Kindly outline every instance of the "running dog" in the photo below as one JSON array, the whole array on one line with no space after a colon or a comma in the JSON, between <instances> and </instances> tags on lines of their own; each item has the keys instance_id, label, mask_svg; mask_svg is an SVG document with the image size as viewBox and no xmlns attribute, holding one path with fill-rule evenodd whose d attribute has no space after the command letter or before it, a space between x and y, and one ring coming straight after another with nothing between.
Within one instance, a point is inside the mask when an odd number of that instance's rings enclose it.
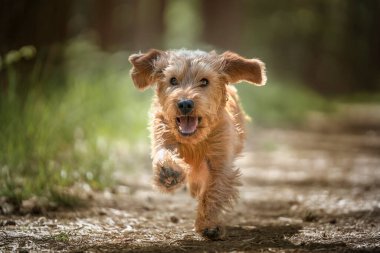
<instances>
[{"instance_id":1,"label":"running dog","mask_svg":"<svg viewBox=\"0 0 380 253\"><path fill-rule=\"evenodd\" d=\"M155 91L150 114L154 184L161 192L172 192L187 182L191 195L198 200L197 217L195 223L195 230L206 239L217 240L224 238L225 230L220 216L226 211L233 207L238 196L238 190L240 173L233 165L235 159L242 150L245 137L245 127L246 115L240 106L239 99L236 88L232 85L244 81L260 86L266 83L265 64L257 59L247 59L235 53L229 51L219 54L215 52L192 51L183 49L179 50L163 51L152 49L145 53L132 54L129 59L133 66L130 73L135 86L142 90L154 85Z\"/></svg>"}]
</instances>

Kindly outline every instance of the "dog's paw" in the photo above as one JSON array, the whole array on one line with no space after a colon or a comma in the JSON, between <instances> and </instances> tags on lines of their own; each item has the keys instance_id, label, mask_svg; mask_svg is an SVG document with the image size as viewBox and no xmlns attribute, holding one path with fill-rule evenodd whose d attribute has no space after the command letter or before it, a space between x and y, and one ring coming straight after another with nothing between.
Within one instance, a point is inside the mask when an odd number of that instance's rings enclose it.
<instances>
[{"instance_id":1,"label":"dog's paw","mask_svg":"<svg viewBox=\"0 0 380 253\"><path fill-rule=\"evenodd\" d=\"M189 165L182 159L170 152L160 151L156 156L153 162L154 184L158 189L164 192L171 192L176 189L180 187L185 180L187 171L189 170Z\"/></svg>"},{"instance_id":2,"label":"dog's paw","mask_svg":"<svg viewBox=\"0 0 380 253\"><path fill-rule=\"evenodd\" d=\"M163 186L167 189L169 190L173 188L175 188L175 186L183 182L184 178L183 172L182 171L174 170L173 168L164 166L162 167L161 168L158 177L159 184Z\"/></svg>"},{"instance_id":3,"label":"dog's paw","mask_svg":"<svg viewBox=\"0 0 380 253\"><path fill-rule=\"evenodd\" d=\"M225 235L225 230L224 228L219 226L214 226L216 227L205 228L201 233L202 236L207 239L215 241L216 240L223 240Z\"/></svg>"},{"instance_id":4,"label":"dog's paw","mask_svg":"<svg viewBox=\"0 0 380 253\"><path fill-rule=\"evenodd\" d=\"M154 183L156 187L160 190L164 192L171 192L180 187L185 180L186 176L184 172L180 167L176 167L167 165L161 165L155 169L155 174Z\"/></svg>"},{"instance_id":5,"label":"dog's paw","mask_svg":"<svg viewBox=\"0 0 380 253\"><path fill-rule=\"evenodd\" d=\"M224 226L219 223L219 222L201 218L197 217L195 224L195 231L199 234L204 238L211 240L223 240L225 237L225 230Z\"/></svg>"}]
</instances>

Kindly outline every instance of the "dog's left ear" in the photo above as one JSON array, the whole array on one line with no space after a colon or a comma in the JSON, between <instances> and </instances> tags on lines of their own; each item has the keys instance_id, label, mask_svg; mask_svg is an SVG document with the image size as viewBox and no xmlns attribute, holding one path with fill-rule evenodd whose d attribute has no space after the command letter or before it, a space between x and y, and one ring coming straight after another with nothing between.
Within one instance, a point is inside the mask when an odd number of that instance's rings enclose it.
<instances>
[{"instance_id":1,"label":"dog's left ear","mask_svg":"<svg viewBox=\"0 0 380 253\"><path fill-rule=\"evenodd\" d=\"M267 79L265 71L265 64L257 59L247 59L233 52L227 51L221 55L223 62L222 68L224 73L226 74L228 83L237 83L242 81L246 81L254 84L260 86L265 85Z\"/></svg>"},{"instance_id":2,"label":"dog's left ear","mask_svg":"<svg viewBox=\"0 0 380 253\"><path fill-rule=\"evenodd\" d=\"M138 89L143 90L156 82L159 73L160 74L162 70L162 64L164 59L165 52L155 49L150 49L147 53L141 54L143 53L134 54L129 57L129 61L132 63L133 67L130 72L131 76L133 80L134 84Z\"/></svg>"}]
</instances>

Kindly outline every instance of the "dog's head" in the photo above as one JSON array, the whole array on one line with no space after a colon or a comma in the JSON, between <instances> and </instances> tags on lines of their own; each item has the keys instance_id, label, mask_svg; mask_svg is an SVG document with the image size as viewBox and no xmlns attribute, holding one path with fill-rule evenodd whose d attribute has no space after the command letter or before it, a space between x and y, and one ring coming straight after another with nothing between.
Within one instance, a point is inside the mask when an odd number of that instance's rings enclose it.
<instances>
[{"instance_id":1,"label":"dog's head","mask_svg":"<svg viewBox=\"0 0 380 253\"><path fill-rule=\"evenodd\" d=\"M137 89L143 90L156 83L157 106L156 111L162 114L168 127L180 143L197 143L205 138L222 117L227 98L227 85L244 81L258 85L264 85L266 81L265 66L260 60L244 58L237 54L230 52L226 52L220 55L214 52L180 50L170 51L161 51L152 49L146 53L130 55L129 59L132 64L131 76Z\"/></svg>"}]
</instances>

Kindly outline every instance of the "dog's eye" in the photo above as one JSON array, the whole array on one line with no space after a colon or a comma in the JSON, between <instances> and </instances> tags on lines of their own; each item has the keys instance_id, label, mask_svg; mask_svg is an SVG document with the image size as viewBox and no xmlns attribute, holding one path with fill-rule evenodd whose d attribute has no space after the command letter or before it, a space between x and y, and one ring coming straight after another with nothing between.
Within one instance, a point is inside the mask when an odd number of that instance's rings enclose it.
<instances>
[{"instance_id":1,"label":"dog's eye","mask_svg":"<svg viewBox=\"0 0 380 253\"><path fill-rule=\"evenodd\" d=\"M173 76L170 80L170 84L174 86L178 85L178 80L174 77Z\"/></svg>"},{"instance_id":2,"label":"dog's eye","mask_svg":"<svg viewBox=\"0 0 380 253\"><path fill-rule=\"evenodd\" d=\"M204 78L200 80L200 87L204 87L208 86L209 82L208 79Z\"/></svg>"}]
</instances>

